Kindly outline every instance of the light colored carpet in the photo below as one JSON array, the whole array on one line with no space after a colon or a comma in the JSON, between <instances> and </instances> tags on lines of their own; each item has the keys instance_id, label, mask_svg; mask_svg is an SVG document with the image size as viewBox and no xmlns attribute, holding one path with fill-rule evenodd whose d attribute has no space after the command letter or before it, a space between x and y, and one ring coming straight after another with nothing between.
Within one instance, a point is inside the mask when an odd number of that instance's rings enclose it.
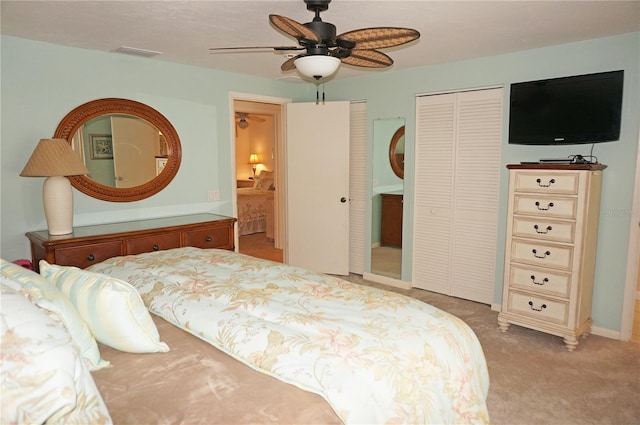
<instances>
[{"instance_id":1,"label":"light colored carpet","mask_svg":"<svg viewBox=\"0 0 640 425\"><path fill-rule=\"evenodd\" d=\"M492 425L606 425L640 425L640 343L623 342L593 335L582 338L575 352L567 352L561 338L532 330L512 325L506 334L500 331L497 322L497 312L493 311L486 305L417 289L404 290L364 280L360 275L352 274L344 278L354 282L408 295L448 312L464 320L475 332L482 345L488 365L491 383L488 398L489 413ZM278 251L268 254L268 244L254 236L255 252L277 258ZM247 238L243 249L241 236L240 251L246 250L251 251L251 238Z\"/></svg>"}]
</instances>

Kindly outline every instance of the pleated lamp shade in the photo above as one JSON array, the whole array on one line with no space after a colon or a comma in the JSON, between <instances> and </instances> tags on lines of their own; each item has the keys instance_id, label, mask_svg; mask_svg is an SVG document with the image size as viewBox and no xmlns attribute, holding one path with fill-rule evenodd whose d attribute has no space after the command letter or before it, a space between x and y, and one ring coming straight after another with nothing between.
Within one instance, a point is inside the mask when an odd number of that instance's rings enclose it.
<instances>
[{"instance_id":1,"label":"pleated lamp shade","mask_svg":"<svg viewBox=\"0 0 640 425\"><path fill-rule=\"evenodd\" d=\"M69 143L63 139L41 139L19 176L32 177L47 177L43 186L43 201L49 234L54 235L61 235L73 233L73 195L71 185L66 176L79 175L85 175L89 172L81 160L73 151Z\"/></svg>"}]
</instances>

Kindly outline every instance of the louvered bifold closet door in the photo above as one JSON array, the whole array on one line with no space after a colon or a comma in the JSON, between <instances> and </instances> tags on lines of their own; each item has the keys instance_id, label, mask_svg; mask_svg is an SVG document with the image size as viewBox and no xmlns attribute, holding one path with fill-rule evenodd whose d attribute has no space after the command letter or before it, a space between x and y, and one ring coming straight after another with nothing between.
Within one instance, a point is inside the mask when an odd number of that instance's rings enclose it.
<instances>
[{"instance_id":1,"label":"louvered bifold closet door","mask_svg":"<svg viewBox=\"0 0 640 425\"><path fill-rule=\"evenodd\" d=\"M502 129L502 88L417 97L417 104L415 206L414 215L414 265L413 276L414 286L441 293L485 303L492 304L495 280Z\"/></svg>"},{"instance_id":2,"label":"louvered bifold closet door","mask_svg":"<svg viewBox=\"0 0 640 425\"><path fill-rule=\"evenodd\" d=\"M349 220L349 272L363 275L365 266L366 218L366 181L367 159L366 142L367 108L366 102L351 103L350 112L350 162L349 191L350 197Z\"/></svg>"}]
</instances>

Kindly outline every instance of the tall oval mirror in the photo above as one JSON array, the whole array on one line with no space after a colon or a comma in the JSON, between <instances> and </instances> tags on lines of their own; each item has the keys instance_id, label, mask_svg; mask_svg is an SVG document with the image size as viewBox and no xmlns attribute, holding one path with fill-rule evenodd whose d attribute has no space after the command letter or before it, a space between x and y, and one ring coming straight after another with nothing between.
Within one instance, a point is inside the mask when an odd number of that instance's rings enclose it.
<instances>
[{"instance_id":1,"label":"tall oval mirror","mask_svg":"<svg viewBox=\"0 0 640 425\"><path fill-rule=\"evenodd\" d=\"M404 152L404 118L392 118L374 120L373 147L373 174L371 247L371 273L401 280L402 270L402 243Z\"/></svg>"},{"instance_id":2,"label":"tall oval mirror","mask_svg":"<svg viewBox=\"0 0 640 425\"><path fill-rule=\"evenodd\" d=\"M177 132L170 122L159 112L147 105L126 99L107 98L92 101L79 106L67 114L59 124L53 137L67 139L76 153L82 160L90 172L89 176L69 176L71 184L80 191L95 198L107 201L120 202L134 201L149 197L166 187L177 173L181 159L181 145Z\"/></svg>"}]
</instances>

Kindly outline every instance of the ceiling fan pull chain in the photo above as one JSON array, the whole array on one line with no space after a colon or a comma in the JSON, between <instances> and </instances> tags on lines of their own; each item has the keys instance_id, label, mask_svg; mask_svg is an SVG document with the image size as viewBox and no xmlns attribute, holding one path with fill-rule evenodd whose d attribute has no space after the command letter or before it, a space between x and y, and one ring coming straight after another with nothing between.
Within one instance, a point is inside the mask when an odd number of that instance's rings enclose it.
<instances>
[{"instance_id":1,"label":"ceiling fan pull chain","mask_svg":"<svg viewBox=\"0 0 640 425\"><path fill-rule=\"evenodd\" d=\"M320 104L319 103L319 87L320 86L316 85L316 105Z\"/></svg>"},{"instance_id":2,"label":"ceiling fan pull chain","mask_svg":"<svg viewBox=\"0 0 640 425\"><path fill-rule=\"evenodd\" d=\"M325 81L323 78L322 85L322 102L324 106L325 100Z\"/></svg>"}]
</instances>

